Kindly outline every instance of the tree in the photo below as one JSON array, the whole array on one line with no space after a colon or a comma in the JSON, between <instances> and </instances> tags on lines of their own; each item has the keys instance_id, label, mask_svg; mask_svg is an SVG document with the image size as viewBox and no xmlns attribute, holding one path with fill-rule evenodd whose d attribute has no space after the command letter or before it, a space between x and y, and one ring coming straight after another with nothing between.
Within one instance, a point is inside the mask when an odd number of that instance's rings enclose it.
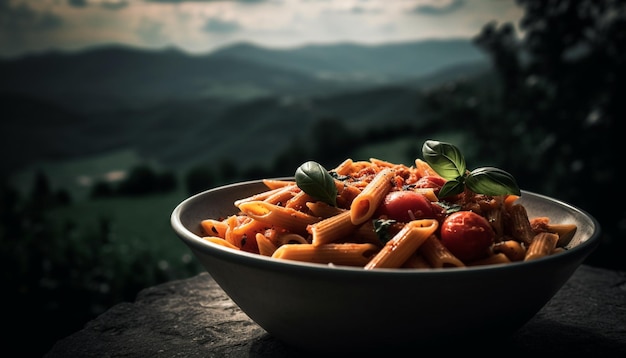
<instances>
[{"instance_id":1,"label":"tree","mask_svg":"<svg viewBox=\"0 0 626 358\"><path fill-rule=\"evenodd\" d=\"M188 195L193 195L210 188L215 184L215 176L213 172L208 168L204 166L195 166L190 169L187 173L185 177L185 182L186 188Z\"/></svg>"},{"instance_id":2,"label":"tree","mask_svg":"<svg viewBox=\"0 0 626 358\"><path fill-rule=\"evenodd\" d=\"M132 168L127 178L120 183L118 190L120 194L131 195L131 196L138 195L144 195L156 192L158 188L158 177L155 171L150 167L145 165L142 165Z\"/></svg>"},{"instance_id":3,"label":"tree","mask_svg":"<svg viewBox=\"0 0 626 358\"><path fill-rule=\"evenodd\" d=\"M54 203L54 199L50 182L47 176L43 171L39 170L35 174L33 185L30 196L30 206L37 212L51 207Z\"/></svg>"},{"instance_id":4,"label":"tree","mask_svg":"<svg viewBox=\"0 0 626 358\"><path fill-rule=\"evenodd\" d=\"M500 82L502 96L497 104L502 120L496 124L506 141L489 142L495 152L499 145L520 148L525 158L519 157L511 161L515 171L526 173L534 188L584 208L604 222L606 241L624 244L625 229L618 229L614 223L626 219L626 211L622 208L606 209L607 198L603 194L589 195L591 188L618 188L618 165L621 161L621 151L617 150L618 137L617 122L624 119L626 107L622 99L626 89L626 5L625 1L517 0L526 12L518 25L524 36L515 37L510 24L498 25L494 23L486 25L476 39L476 43L489 54Z\"/></svg>"}]
</instances>

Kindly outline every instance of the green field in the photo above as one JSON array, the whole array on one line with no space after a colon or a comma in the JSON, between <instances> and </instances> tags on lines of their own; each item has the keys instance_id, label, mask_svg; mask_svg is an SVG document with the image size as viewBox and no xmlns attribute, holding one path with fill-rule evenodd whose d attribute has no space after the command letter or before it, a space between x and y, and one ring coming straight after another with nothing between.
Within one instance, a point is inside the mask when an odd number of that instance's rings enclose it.
<instances>
[{"instance_id":1,"label":"green field","mask_svg":"<svg viewBox=\"0 0 626 358\"><path fill-rule=\"evenodd\" d=\"M22 170L14 174L11 181L20 191L26 194L32 186L34 176L37 171L43 172L48 178L53 190L63 189L68 191L77 202L87 198L90 189L90 185L99 180L106 180L108 174L121 171L124 172L137 165L146 163L146 159L137 154L135 151L128 149L120 149L94 156L90 156L78 159L59 161L45 161L30 165ZM149 164L158 168L157 162L149 162Z\"/></svg>"},{"instance_id":2,"label":"green field","mask_svg":"<svg viewBox=\"0 0 626 358\"><path fill-rule=\"evenodd\" d=\"M119 198L101 199L79 202L67 207L62 207L50 212L50 219L59 226L57 231L68 222L74 222L76 226L73 232L78 237L91 238L94 230L107 231L99 233L107 236L106 244L102 249L116 252L130 264L133 257L149 257L156 261L145 263L165 272L173 279L192 273L186 269L194 259L189 250L174 233L170 225L170 215L177 204L184 199L184 193L178 192L172 193L135 198Z\"/></svg>"}]
</instances>

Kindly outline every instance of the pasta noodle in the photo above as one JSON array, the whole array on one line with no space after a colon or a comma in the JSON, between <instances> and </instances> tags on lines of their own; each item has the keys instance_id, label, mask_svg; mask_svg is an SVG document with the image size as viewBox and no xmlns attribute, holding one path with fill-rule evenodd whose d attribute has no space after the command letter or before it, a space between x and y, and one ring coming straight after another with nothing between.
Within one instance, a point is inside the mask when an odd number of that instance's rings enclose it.
<instances>
[{"instance_id":1,"label":"pasta noodle","mask_svg":"<svg viewBox=\"0 0 626 358\"><path fill-rule=\"evenodd\" d=\"M431 268L431 267L427 260L421 255L417 254L412 254L402 266L402 268L423 269L427 268Z\"/></svg>"},{"instance_id":2,"label":"pasta noodle","mask_svg":"<svg viewBox=\"0 0 626 358\"><path fill-rule=\"evenodd\" d=\"M549 255L556 249L556 245L559 239L558 234L544 232L536 235L529 246L524 259L526 261L532 260Z\"/></svg>"},{"instance_id":3,"label":"pasta noodle","mask_svg":"<svg viewBox=\"0 0 626 358\"><path fill-rule=\"evenodd\" d=\"M350 219L355 226L361 224L370 218L383 200L385 195L389 192L392 186L391 180L395 172L392 168L385 168L378 173L372 180L353 200L350 207Z\"/></svg>"},{"instance_id":4,"label":"pasta noodle","mask_svg":"<svg viewBox=\"0 0 626 358\"><path fill-rule=\"evenodd\" d=\"M470 266L504 264L533 260L565 251L577 229L576 225L552 222L546 217L529 218L525 207L516 201L521 196L513 195L490 196L475 194L468 190L445 201L437 197L435 187L419 186L420 178L427 176L442 180L426 162L418 159L412 168L371 157L369 161L354 161L348 158L330 171L337 190L335 204L317 200L299 188L295 180L263 179L266 190L233 202L240 212L223 218L206 218L200 222L204 240L229 249L246 251L280 260L289 260L321 264L360 267L367 271L388 268L411 270L465 268ZM480 257L461 259L442 240L443 224L454 211L471 211L483 217L495 236L488 250ZM409 191L421 196L430 208L410 210L406 219L390 218L388 211L381 210L395 191Z\"/></svg>"},{"instance_id":5,"label":"pasta noodle","mask_svg":"<svg viewBox=\"0 0 626 358\"><path fill-rule=\"evenodd\" d=\"M519 242L515 240L507 240L494 244L493 250L496 254L501 253L505 255L510 261L521 261L525 258L526 254L526 248Z\"/></svg>"},{"instance_id":6,"label":"pasta noodle","mask_svg":"<svg viewBox=\"0 0 626 358\"><path fill-rule=\"evenodd\" d=\"M204 240L220 245L226 247L233 249L239 250L239 247L236 246L230 243L224 239L220 237L203 237Z\"/></svg>"},{"instance_id":7,"label":"pasta noodle","mask_svg":"<svg viewBox=\"0 0 626 358\"><path fill-rule=\"evenodd\" d=\"M253 201L251 202L246 202L239 205L239 209L245 214L253 219L263 223L268 224L298 233L305 233L308 225L320 221L320 218L305 213L291 208L286 208L275 204L271 204L263 201Z\"/></svg>"},{"instance_id":8,"label":"pasta noodle","mask_svg":"<svg viewBox=\"0 0 626 358\"><path fill-rule=\"evenodd\" d=\"M420 253L429 264L430 266L435 268L452 267L463 267L466 265L451 253L441 242L435 235L431 235L422 245L419 250Z\"/></svg>"},{"instance_id":9,"label":"pasta noodle","mask_svg":"<svg viewBox=\"0 0 626 358\"><path fill-rule=\"evenodd\" d=\"M320 221L307 227L307 231L312 235L312 245L317 246L327 244L347 236L354 232L358 227L351 222L351 212L347 210L336 215Z\"/></svg>"},{"instance_id":10,"label":"pasta noodle","mask_svg":"<svg viewBox=\"0 0 626 358\"><path fill-rule=\"evenodd\" d=\"M287 244L283 245L274 252L272 256L274 258L319 263L352 266L362 266L369 262L372 254L378 250L377 246L370 244L342 243L338 244L313 245L309 244Z\"/></svg>"},{"instance_id":11,"label":"pasta noodle","mask_svg":"<svg viewBox=\"0 0 626 358\"><path fill-rule=\"evenodd\" d=\"M407 223L386 245L366 264L365 269L386 268L397 268L402 266L408 259L438 227L438 222L433 219L425 219L421 220L414 220Z\"/></svg>"}]
</instances>

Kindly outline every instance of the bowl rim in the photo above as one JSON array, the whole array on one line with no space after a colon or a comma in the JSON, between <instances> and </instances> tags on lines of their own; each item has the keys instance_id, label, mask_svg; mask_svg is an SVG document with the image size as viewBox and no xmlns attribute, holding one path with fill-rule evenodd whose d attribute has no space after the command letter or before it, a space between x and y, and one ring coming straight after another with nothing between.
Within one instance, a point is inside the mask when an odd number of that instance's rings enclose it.
<instances>
[{"instance_id":1,"label":"bowl rim","mask_svg":"<svg viewBox=\"0 0 626 358\"><path fill-rule=\"evenodd\" d=\"M556 261L568 260L573 256L577 256L581 262L600 244L601 227L597 219L586 211L576 206L549 196L526 190L521 190L523 196L524 194L554 203L589 219L595 229L588 239L572 248L558 254L546 256L530 261L513 262L505 264L498 264L474 266L420 269L400 268L379 268L375 270L365 270L361 267L346 266L305 262L290 260L279 260L253 253L235 250L203 239L185 227L180 218L185 208L201 198L214 192L240 186L262 184L264 179L254 179L217 186L194 194L181 201L173 210L170 217L170 225L179 238L193 251L208 251L214 256L248 266L281 271L288 270L296 270L302 272L327 272L366 275L387 275L391 273L395 276L403 275L421 275L430 274L437 275L453 273L458 274L473 274L496 270L500 272L507 270L515 270L536 265L552 264ZM294 177L274 177L267 180L294 180Z\"/></svg>"}]
</instances>

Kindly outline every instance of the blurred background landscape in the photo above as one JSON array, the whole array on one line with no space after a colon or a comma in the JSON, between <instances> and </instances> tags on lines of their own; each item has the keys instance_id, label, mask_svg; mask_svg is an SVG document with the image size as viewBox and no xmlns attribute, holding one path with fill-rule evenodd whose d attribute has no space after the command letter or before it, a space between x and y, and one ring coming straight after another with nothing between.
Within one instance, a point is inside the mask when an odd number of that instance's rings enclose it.
<instances>
[{"instance_id":1,"label":"blurred background landscape","mask_svg":"<svg viewBox=\"0 0 626 358\"><path fill-rule=\"evenodd\" d=\"M592 214L602 225L602 243L586 264L611 269L626 270L626 216L616 175L624 152L618 144L618 122L624 119L626 7L623 1L460 0L344 1L174 1L78 0L58 1L0 0L0 151L0 258L10 333L7 342L28 356L41 356L58 340L72 333L116 303L132 301L141 289L171 280L192 277L203 270L172 231L169 221L173 208L188 196L220 185L245 180L292 175L302 162L313 159L331 169L345 159L366 160L372 157L412 165L426 138L452 142L463 151L470 169L484 165L500 167L513 174L522 188L566 201ZM36 341L25 347L14 342L26 335Z\"/></svg>"}]
</instances>

